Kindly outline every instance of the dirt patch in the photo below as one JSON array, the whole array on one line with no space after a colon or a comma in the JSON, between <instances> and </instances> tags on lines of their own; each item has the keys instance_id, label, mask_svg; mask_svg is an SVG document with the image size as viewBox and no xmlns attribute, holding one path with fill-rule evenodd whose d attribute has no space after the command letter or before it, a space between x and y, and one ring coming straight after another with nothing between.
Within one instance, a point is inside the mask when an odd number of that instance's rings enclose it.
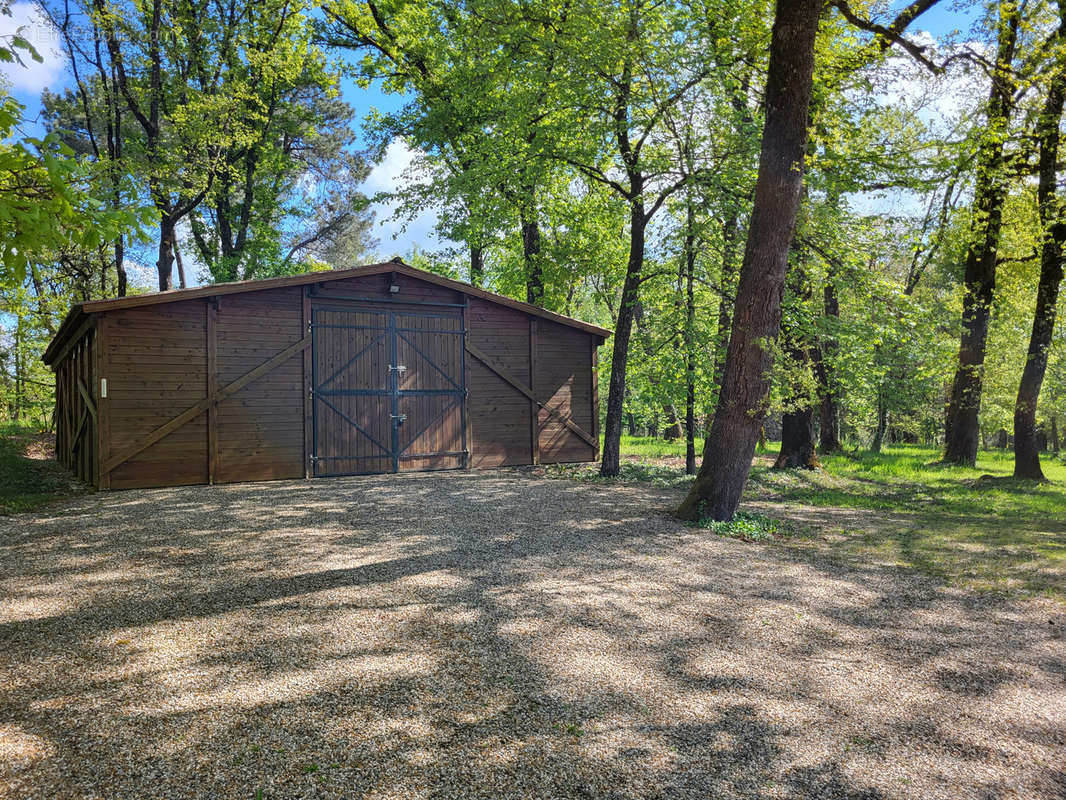
<instances>
[{"instance_id":1,"label":"dirt patch","mask_svg":"<svg viewBox=\"0 0 1066 800\"><path fill-rule=\"evenodd\" d=\"M55 434L52 432L42 432L27 438L23 446L23 455L27 458L42 461L51 461L55 460Z\"/></svg>"},{"instance_id":2,"label":"dirt patch","mask_svg":"<svg viewBox=\"0 0 1066 800\"><path fill-rule=\"evenodd\" d=\"M969 593L891 564L841 562L812 547L737 542L682 525L668 516L679 491L542 479L519 472L391 476L107 493L78 498L64 509L0 521L0 798L131 797L274 798L859 798L1062 797L1066 743L1066 621L1059 605Z\"/></svg>"}]
</instances>

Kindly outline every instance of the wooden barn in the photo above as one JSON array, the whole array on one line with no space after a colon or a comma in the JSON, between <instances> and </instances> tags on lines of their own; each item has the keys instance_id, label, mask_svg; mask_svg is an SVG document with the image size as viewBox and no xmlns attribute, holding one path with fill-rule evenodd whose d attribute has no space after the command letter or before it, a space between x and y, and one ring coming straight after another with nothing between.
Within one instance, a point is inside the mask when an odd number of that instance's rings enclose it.
<instances>
[{"instance_id":1,"label":"wooden barn","mask_svg":"<svg viewBox=\"0 0 1066 800\"><path fill-rule=\"evenodd\" d=\"M211 286L83 303L72 308L43 358L56 374L57 458L84 480L105 489L584 461L598 458L597 350L610 331L395 262L350 269Z\"/></svg>"}]
</instances>

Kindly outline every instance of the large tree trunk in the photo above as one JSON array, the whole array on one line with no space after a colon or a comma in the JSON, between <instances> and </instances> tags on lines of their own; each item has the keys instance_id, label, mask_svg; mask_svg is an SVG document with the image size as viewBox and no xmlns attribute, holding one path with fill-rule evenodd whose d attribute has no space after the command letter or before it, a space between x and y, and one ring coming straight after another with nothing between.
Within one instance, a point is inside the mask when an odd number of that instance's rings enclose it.
<instances>
[{"instance_id":1,"label":"large tree trunk","mask_svg":"<svg viewBox=\"0 0 1066 800\"><path fill-rule=\"evenodd\" d=\"M615 328L611 371L604 429L604 446L600 474L606 477L617 476L620 468L620 445L623 405L626 383L628 353L639 292L644 255L646 218L643 202L639 199L642 188L638 181L634 181L637 197L631 201L630 248L627 269Z\"/></svg>"},{"instance_id":2,"label":"large tree trunk","mask_svg":"<svg viewBox=\"0 0 1066 800\"><path fill-rule=\"evenodd\" d=\"M782 420L782 437L781 448L773 466L774 469L815 469L820 466L815 454L814 437L814 409L810 406L805 406L794 411L785 413Z\"/></svg>"},{"instance_id":3,"label":"large tree trunk","mask_svg":"<svg viewBox=\"0 0 1066 800\"><path fill-rule=\"evenodd\" d=\"M814 48L821 7L821 0L778 0L771 40L766 97L766 111L759 168L751 220L739 282L724 373L715 418L704 449L704 458L692 490L676 513L684 519L730 520L734 517L746 483L765 410L772 354L767 344L778 336L787 259L801 195L814 62Z\"/></svg>"},{"instance_id":4,"label":"large tree trunk","mask_svg":"<svg viewBox=\"0 0 1066 800\"><path fill-rule=\"evenodd\" d=\"M1047 365L1048 353L1054 330L1059 289L1063 278L1063 251L1066 240L1066 223L1061 214L1057 197L1057 163L1061 121L1066 100L1066 74L1059 68L1051 80L1044 108L1038 122L1039 156L1038 207L1043 230L1040 273L1036 303L1027 357L1019 387L1014 414L1014 477L1045 480L1040 464L1036 430L1036 410ZM1063 22L1059 32L1066 30L1066 0L1059 3Z\"/></svg>"},{"instance_id":5,"label":"large tree trunk","mask_svg":"<svg viewBox=\"0 0 1066 800\"><path fill-rule=\"evenodd\" d=\"M964 278L965 288L959 356L946 418L944 463L975 466L979 440L979 413L981 401L985 352L996 274L996 266L1002 219L1002 207L1007 191L1007 183L1003 172L1004 142L1011 113L1015 83L1011 74L1021 11L1017 4L1002 2L1000 12L997 59L986 111L986 127L978 152L971 240L966 259Z\"/></svg>"}]
</instances>

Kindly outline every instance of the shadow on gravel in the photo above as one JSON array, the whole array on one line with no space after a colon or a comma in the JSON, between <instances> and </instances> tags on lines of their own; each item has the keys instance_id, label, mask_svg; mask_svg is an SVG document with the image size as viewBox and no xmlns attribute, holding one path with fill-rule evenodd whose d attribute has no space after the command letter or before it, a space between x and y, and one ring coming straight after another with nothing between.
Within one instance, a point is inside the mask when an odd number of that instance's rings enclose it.
<instances>
[{"instance_id":1,"label":"shadow on gravel","mask_svg":"<svg viewBox=\"0 0 1066 800\"><path fill-rule=\"evenodd\" d=\"M502 472L347 479L130 492L92 496L57 515L0 520L0 797L262 797L719 798L1061 797L1061 752L1066 738L1062 615L1048 604L1017 604L960 592L904 570L837 563L809 551L743 544L682 526L665 516L676 497L636 487L598 487Z\"/></svg>"}]
</instances>

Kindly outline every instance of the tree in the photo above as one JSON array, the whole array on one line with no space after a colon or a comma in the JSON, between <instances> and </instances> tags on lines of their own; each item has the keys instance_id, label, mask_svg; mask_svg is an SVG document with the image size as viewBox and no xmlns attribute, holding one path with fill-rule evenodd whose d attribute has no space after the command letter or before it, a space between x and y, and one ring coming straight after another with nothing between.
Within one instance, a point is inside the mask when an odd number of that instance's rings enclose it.
<instances>
[{"instance_id":1,"label":"tree","mask_svg":"<svg viewBox=\"0 0 1066 800\"><path fill-rule=\"evenodd\" d=\"M284 263L286 222L294 219L294 206L286 206L285 196L293 190L299 155L291 145L308 143L315 124L328 120L316 102L331 92L335 77L327 68L323 54L310 45L310 3L278 0L249 4L211 0L151 0L143 3L124 0L83 0L76 10L91 21L92 47L83 47L78 37L67 34L72 16L69 3L45 3L53 20L62 32L77 81L84 129L91 134L101 116L107 123L107 153L90 134L97 158L138 178L138 193L155 207L158 221L156 268L160 290L172 289L175 258L181 270L178 228L192 218L195 244L211 272L227 278L237 274L264 274L258 266L247 271L242 261Z\"/></svg>"},{"instance_id":2,"label":"tree","mask_svg":"<svg viewBox=\"0 0 1066 800\"><path fill-rule=\"evenodd\" d=\"M1063 49L1066 38L1066 3L1059 2L1060 23L1056 35L1054 60L1044 105L1037 122L1036 133L1039 145L1038 170L1038 209L1041 226L1040 269L1035 310L1024 369L1020 380L1014 412L1015 477L1042 480L1044 476L1040 466L1036 419L1038 401L1048 362L1048 353L1054 332L1059 289L1063 276L1063 260L1066 241L1066 222L1058 192L1058 158L1063 110L1066 103L1066 60Z\"/></svg>"},{"instance_id":3,"label":"tree","mask_svg":"<svg viewBox=\"0 0 1066 800\"><path fill-rule=\"evenodd\" d=\"M256 90L264 96L248 126L259 128L253 137L242 137L224 150L220 171L204 201L189 213L189 226L198 256L213 281L221 282L252 279L306 270L310 260L351 267L369 248L372 214L368 211L369 201L358 188L370 171L365 155L354 151L353 108L333 95L332 78L313 61L284 81L274 80Z\"/></svg>"},{"instance_id":4,"label":"tree","mask_svg":"<svg viewBox=\"0 0 1066 800\"><path fill-rule=\"evenodd\" d=\"M718 406L695 483L677 513L683 519L731 520L735 513L750 469L762 419L772 357L770 344L778 335L787 259L803 186L803 169L814 68L815 43L821 12L821 0L778 1L772 33L766 92L766 114L759 171Z\"/></svg>"},{"instance_id":5,"label":"tree","mask_svg":"<svg viewBox=\"0 0 1066 800\"><path fill-rule=\"evenodd\" d=\"M997 49L977 159L970 239L964 270L965 291L958 362L946 415L944 462L973 467L975 463L979 441L978 415L980 408L985 352L996 277L996 267L1002 220L1002 207L1008 189L1004 158L1016 88L1014 62L1022 6L1012 0L1001 0L998 6Z\"/></svg>"},{"instance_id":6,"label":"tree","mask_svg":"<svg viewBox=\"0 0 1066 800\"><path fill-rule=\"evenodd\" d=\"M94 173L78 160L73 150L53 131L42 138L18 136L17 131L24 108L0 87L0 284L17 286L23 282L31 266L55 251L81 247L95 248L100 242L123 231L135 229L143 221L138 209L110 209L100 201L101 189ZM0 61L21 63L20 51L40 60L39 56L21 35L0 39ZM10 13L5 2L0 8L0 13Z\"/></svg>"}]
</instances>

